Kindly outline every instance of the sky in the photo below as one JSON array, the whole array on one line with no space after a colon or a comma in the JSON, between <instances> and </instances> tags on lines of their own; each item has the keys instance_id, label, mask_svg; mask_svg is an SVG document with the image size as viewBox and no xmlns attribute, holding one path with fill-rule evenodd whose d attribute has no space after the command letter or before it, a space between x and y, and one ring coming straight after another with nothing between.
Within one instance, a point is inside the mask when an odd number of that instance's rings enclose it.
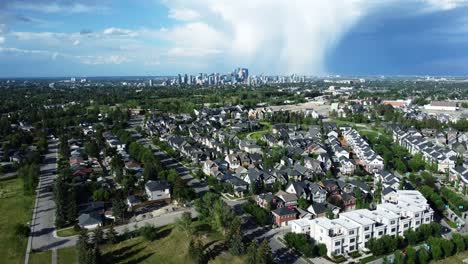
<instances>
[{"instance_id":1,"label":"sky","mask_svg":"<svg viewBox=\"0 0 468 264\"><path fill-rule=\"evenodd\" d=\"M468 75L468 0L230 0L50 0L0 0L0 77L115 76L151 76L206 72L226 73L238 67L247 67L252 74L300 74L324 76L328 74L357 75Z\"/></svg>"}]
</instances>

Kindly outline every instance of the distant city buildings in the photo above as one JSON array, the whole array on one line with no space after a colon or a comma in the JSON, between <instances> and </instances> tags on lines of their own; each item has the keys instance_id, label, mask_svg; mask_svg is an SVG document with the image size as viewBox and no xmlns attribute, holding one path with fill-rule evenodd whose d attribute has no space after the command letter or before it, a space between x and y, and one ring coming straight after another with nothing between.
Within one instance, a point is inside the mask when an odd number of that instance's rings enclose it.
<instances>
[{"instance_id":1,"label":"distant city buildings","mask_svg":"<svg viewBox=\"0 0 468 264\"><path fill-rule=\"evenodd\" d=\"M229 85L239 85L241 84L253 86L270 83L302 83L306 82L306 77L293 74L289 76L271 76L259 75L261 76L250 75L248 68L238 68L227 74L214 73L208 74L204 73L200 73L197 75L179 74L175 77L165 80L161 85L168 86L176 85L180 86L185 85L191 86L192 85L206 86Z\"/></svg>"}]
</instances>

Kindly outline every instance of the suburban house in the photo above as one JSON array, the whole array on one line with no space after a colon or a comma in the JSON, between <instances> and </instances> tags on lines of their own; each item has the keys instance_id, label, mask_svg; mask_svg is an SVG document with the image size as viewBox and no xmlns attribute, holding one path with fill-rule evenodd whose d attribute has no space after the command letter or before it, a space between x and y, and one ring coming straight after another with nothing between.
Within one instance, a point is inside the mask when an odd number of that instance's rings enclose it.
<instances>
[{"instance_id":1,"label":"suburban house","mask_svg":"<svg viewBox=\"0 0 468 264\"><path fill-rule=\"evenodd\" d=\"M163 201L168 203L171 201L170 186L168 182L163 180L159 181L155 181L149 180L145 185L145 192L148 197L148 200L153 201Z\"/></svg>"},{"instance_id":2,"label":"suburban house","mask_svg":"<svg viewBox=\"0 0 468 264\"><path fill-rule=\"evenodd\" d=\"M297 213L294 209L287 207L282 207L276 209L272 211L271 212L273 216L273 222L278 226L287 226L289 222L289 221L297 219Z\"/></svg>"}]
</instances>

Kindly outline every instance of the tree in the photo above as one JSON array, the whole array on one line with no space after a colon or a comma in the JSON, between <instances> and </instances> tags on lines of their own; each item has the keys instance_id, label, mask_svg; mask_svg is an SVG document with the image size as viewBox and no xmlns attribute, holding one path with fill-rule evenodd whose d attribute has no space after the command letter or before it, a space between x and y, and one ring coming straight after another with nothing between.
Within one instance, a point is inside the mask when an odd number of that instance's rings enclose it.
<instances>
[{"instance_id":1,"label":"tree","mask_svg":"<svg viewBox=\"0 0 468 264\"><path fill-rule=\"evenodd\" d=\"M418 252L418 263L421 264L429 263L430 256L429 255L427 251L425 250L427 249L421 248Z\"/></svg>"},{"instance_id":2,"label":"tree","mask_svg":"<svg viewBox=\"0 0 468 264\"><path fill-rule=\"evenodd\" d=\"M242 255L244 252L244 244L242 240L242 234L240 228L240 226L239 226L233 230L231 230L228 240L228 244L230 253L234 255Z\"/></svg>"},{"instance_id":3,"label":"tree","mask_svg":"<svg viewBox=\"0 0 468 264\"><path fill-rule=\"evenodd\" d=\"M406 264L416 264L416 260L417 256L416 250L412 247L407 247L406 250Z\"/></svg>"},{"instance_id":4,"label":"tree","mask_svg":"<svg viewBox=\"0 0 468 264\"><path fill-rule=\"evenodd\" d=\"M118 242L118 234L115 229L113 223L109 228L106 234L107 241L112 244L114 244Z\"/></svg>"},{"instance_id":5,"label":"tree","mask_svg":"<svg viewBox=\"0 0 468 264\"><path fill-rule=\"evenodd\" d=\"M92 239L93 237L93 242L98 245L102 243L103 241L103 231L101 227L100 226L98 227L97 228L93 230L93 234Z\"/></svg>"},{"instance_id":6,"label":"tree","mask_svg":"<svg viewBox=\"0 0 468 264\"><path fill-rule=\"evenodd\" d=\"M268 264L272 263L272 261L271 250L267 240L263 240L259 248L258 247L257 258L257 263L260 264Z\"/></svg>"},{"instance_id":7,"label":"tree","mask_svg":"<svg viewBox=\"0 0 468 264\"><path fill-rule=\"evenodd\" d=\"M405 258L401 251L399 250L397 250L394 254L394 263L397 264L404 264L405 262Z\"/></svg>"},{"instance_id":8,"label":"tree","mask_svg":"<svg viewBox=\"0 0 468 264\"><path fill-rule=\"evenodd\" d=\"M138 231L139 235L140 235L146 239L146 240L151 241L155 240L157 237L157 228L152 225L148 224L146 224L146 225L139 229Z\"/></svg>"},{"instance_id":9,"label":"tree","mask_svg":"<svg viewBox=\"0 0 468 264\"><path fill-rule=\"evenodd\" d=\"M195 262L196 263L202 263L204 258L203 249L203 244L200 239L196 238L197 239L191 239L189 243L189 247L188 251L189 255Z\"/></svg>"},{"instance_id":10,"label":"tree","mask_svg":"<svg viewBox=\"0 0 468 264\"><path fill-rule=\"evenodd\" d=\"M89 140L89 141L85 143L85 151L89 156L94 157L99 157L99 148L95 140Z\"/></svg>"},{"instance_id":11,"label":"tree","mask_svg":"<svg viewBox=\"0 0 468 264\"><path fill-rule=\"evenodd\" d=\"M454 251L454 245L452 241L451 240L441 239L441 245L445 258L447 258L453 255Z\"/></svg>"},{"instance_id":12,"label":"tree","mask_svg":"<svg viewBox=\"0 0 468 264\"><path fill-rule=\"evenodd\" d=\"M115 199L114 199L112 203L112 207L113 215L118 219L124 219L125 215L125 213L127 210L127 205L123 199L124 198L119 197Z\"/></svg>"},{"instance_id":13,"label":"tree","mask_svg":"<svg viewBox=\"0 0 468 264\"><path fill-rule=\"evenodd\" d=\"M307 209L309 205L308 201L303 197L300 197L298 201L298 204L301 209Z\"/></svg>"},{"instance_id":14,"label":"tree","mask_svg":"<svg viewBox=\"0 0 468 264\"><path fill-rule=\"evenodd\" d=\"M77 250L78 254L78 263L81 264L95 264L99 262L100 254L99 248L98 248L97 244L93 243L89 243L89 238L88 233L86 229L83 229L80 234L79 237L78 242L76 245Z\"/></svg>"},{"instance_id":15,"label":"tree","mask_svg":"<svg viewBox=\"0 0 468 264\"><path fill-rule=\"evenodd\" d=\"M327 248L325 244L319 244L317 245L318 249L319 256L322 256L323 257L327 255Z\"/></svg>"},{"instance_id":16,"label":"tree","mask_svg":"<svg viewBox=\"0 0 468 264\"><path fill-rule=\"evenodd\" d=\"M418 232L415 231L411 229L405 231L403 236L406 238L409 244L410 245L414 245L418 242L419 238L418 236L419 236Z\"/></svg>"},{"instance_id":17,"label":"tree","mask_svg":"<svg viewBox=\"0 0 468 264\"><path fill-rule=\"evenodd\" d=\"M180 218L175 223L177 228L186 234L187 238L191 237L191 236L193 233L192 220L191 213L189 212L184 212Z\"/></svg>"},{"instance_id":18,"label":"tree","mask_svg":"<svg viewBox=\"0 0 468 264\"><path fill-rule=\"evenodd\" d=\"M255 240L253 240L250 244L247 250L246 264L257 264L257 248L258 248L257 244Z\"/></svg>"},{"instance_id":19,"label":"tree","mask_svg":"<svg viewBox=\"0 0 468 264\"><path fill-rule=\"evenodd\" d=\"M396 169L399 173L406 173L407 168L406 167L406 166L403 161L402 161L398 159L397 161L396 159L396 165L395 163Z\"/></svg>"},{"instance_id":20,"label":"tree","mask_svg":"<svg viewBox=\"0 0 468 264\"><path fill-rule=\"evenodd\" d=\"M431 237L428 241L430 246L431 253L434 260L439 260L443 258L443 254L444 254L441 247L440 239Z\"/></svg>"},{"instance_id":21,"label":"tree","mask_svg":"<svg viewBox=\"0 0 468 264\"><path fill-rule=\"evenodd\" d=\"M465 251L465 242L463 238L460 234L456 233L452 235L452 240L455 245L456 251L458 253Z\"/></svg>"},{"instance_id":22,"label":"tree","mask_svg":"<svg viewBox=\"0 0 468 264\"><path fill-rule=\"evenodd\" d=\"M78 254L78 263L81 264L85 264L89 262L88 257L88 241L89 237L88 236L87 229L83 229L80 233L76 246Z\"/></svg>"}]
</instances>

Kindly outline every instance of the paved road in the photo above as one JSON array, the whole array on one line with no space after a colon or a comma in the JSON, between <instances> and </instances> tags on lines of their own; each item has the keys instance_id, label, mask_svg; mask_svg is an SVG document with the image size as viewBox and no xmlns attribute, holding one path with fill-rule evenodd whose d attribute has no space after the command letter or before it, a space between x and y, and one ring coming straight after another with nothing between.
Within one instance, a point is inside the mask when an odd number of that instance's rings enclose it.
<instances>
[{"instance_id":1,"label":"paved road","mask_svg":"<svg viewBox=\"0 0 468 264\"><path fill-rule=\"evenodd\" d=\"M34 250L43 251L53 249L62 246L70 246L75 244L71 239L59 239L54 237L55 225L54 221L55 215L55 204L52 191L53 181L56 177L57 165L58 140L50 140L48 143L48 150L45 156L42 164L40 170L41 171L38 185L36 191L36 198L31 224L31 232L28 241L25 263L29 263L29 253Z\"/></svg>"},{"instance_id":2,"label":"paved road","mask_svg":"<svg viewBox=\"0 0 468 264\"><path fill-rule=\"evenodd\" d=\"M132 137L138 142L149 147L153 152L153 153L162 163L166 168L170 169L174 169L178 172L182 179L186 181L188 186L192 187L197 194L201 194L205 193L209 191L209 187L206 182L198 180L191 175L191 170L183 165L163 151L161 151L159 147L153 144L150 138L146 138L136 131L136 127L141 126L144 120L141 116L133 116L129 121L130 128L126 130L131 133Z\"/></svg>"},{"instance_id":3,"label":"paved road","mask_svg":"<svg viewBox=\"0 0 468 264\"><path fill-rule=\"evenodd\" d=\"M59 239L54 237L55 225L55 213L56 209L52 191L53 187L53 181L57 176L57 162L58 140L51 140L49 143L48 151L44 158L43 164L41 167L41 173L37 190L36 204L33 210L33 218L31 225L30 245L32 249L41 251L48 250L62 246L69 246L74 245L74 242L69 239Z\"/></svg>"}]
</instances>

